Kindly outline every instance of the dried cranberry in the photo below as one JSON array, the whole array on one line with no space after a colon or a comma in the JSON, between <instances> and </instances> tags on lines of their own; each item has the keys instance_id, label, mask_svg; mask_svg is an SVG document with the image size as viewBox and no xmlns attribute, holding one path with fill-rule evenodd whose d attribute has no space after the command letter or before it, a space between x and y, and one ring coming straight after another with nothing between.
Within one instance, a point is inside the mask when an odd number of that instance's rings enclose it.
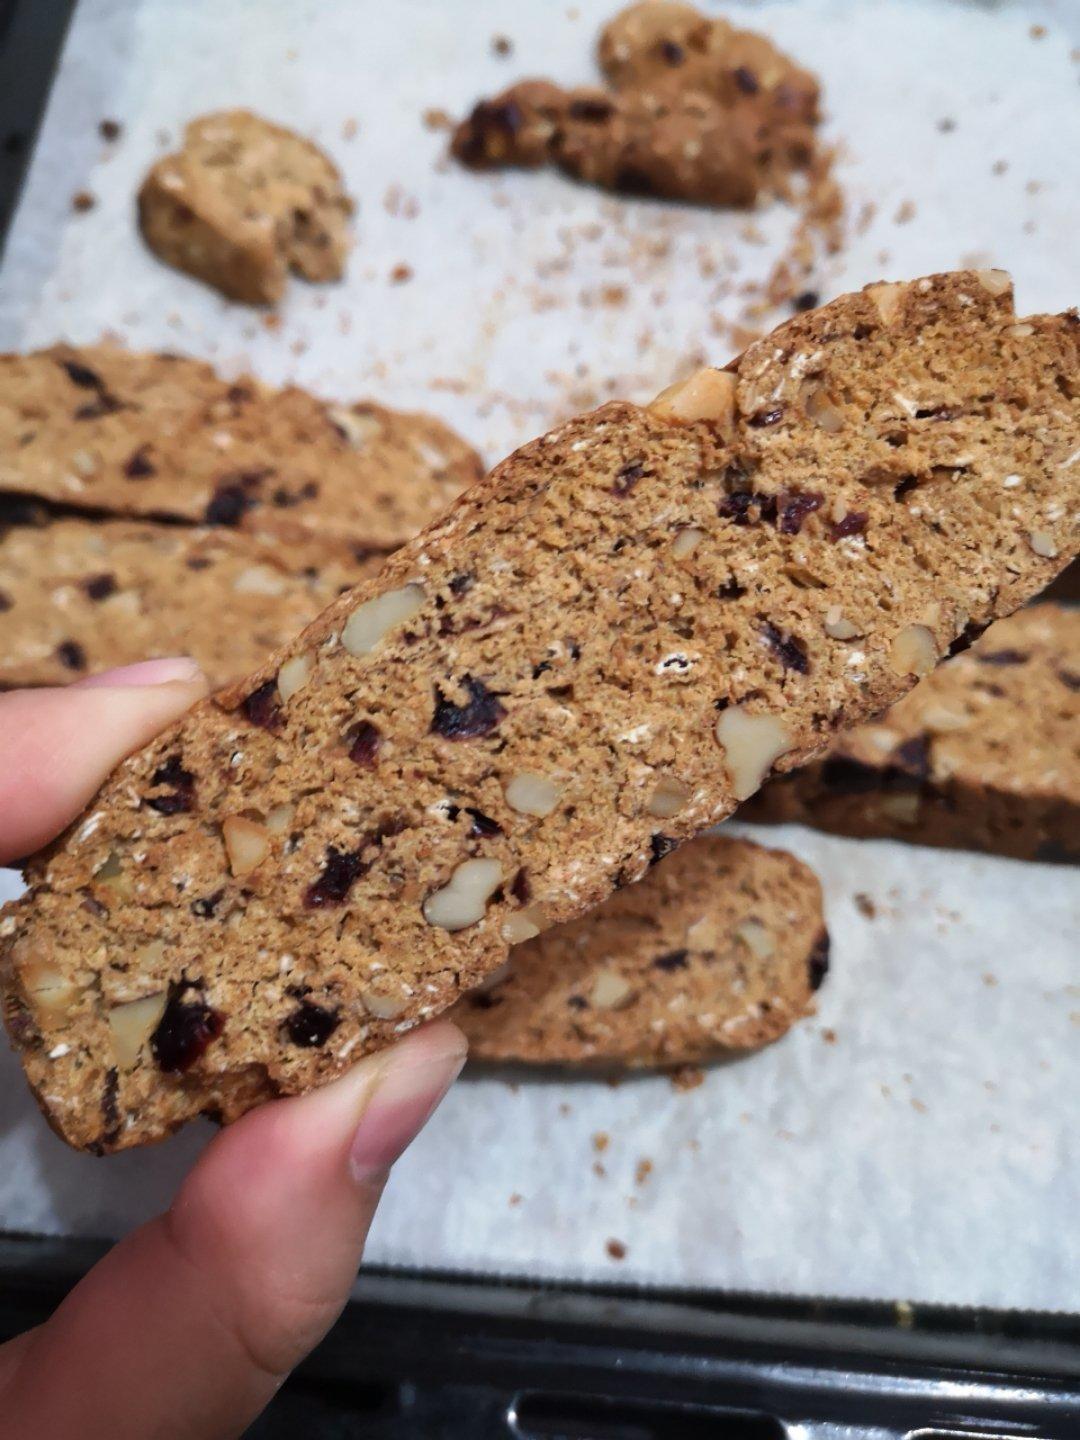
<instances>
[{"instance_id":1,"label":"dried cranberry","mask_svg":"<svg viewBox=\"0 0 1080 1440\"><path fill-rule=\"evenodd\" d=\"M758 413L751 417L748 423L751 427L760 428L770 427L780 422L783 416L783 408L778 406Z\"/></svg>"},{"instance_id":2,"label":"dried cranberry","mask_svg":"<svg viewBox=\"0 0 1080 1440\"><path fill-rule=\"evenodd\" d=\"M895 772L922 782L929 778L931 771L931 745L929 736L922 733L903 742L892 751L889 758L889 769L890 775Z\"/></svg>"},{"instance_id":3,"label":"dried cranberry","mask_svg":"<svg viewBox=\"0 0 1080 1440\"><path fill-rule=\"evenodd\" d=\"M97 390L104 389L104 383L99 375L88 367L73 361L64 360L60 362L71 381L80 388Z\"/></svg>"},{"instance_id":4,"label":"dried cranberry","mask_svg":"<svg viewBox=\"0 0 1080 1440\"><path fill-rule=\"evenodd\" d=\"M370 769L374 768L377 754L382 740L382 732L370 721L365 719L355 723L345 735L349 745L348 758L363 768Z\"/></svg>"},{"instance_id":5,"label":"dried cranberry","mask_svg":"<svg viewBox=\"0 0 1080 1440\"><path fill-rule=\"evenodd\" d=\"M640 462L632 462L625 465L618 471L612 487L612 493L618 496L624 496L630 492L645 472L644 465Z\"/></svg>"},{"instance_id":6,"label":"dried cranberry","mask_svg":"<svg viewBox=\"0 0 1080 1440\"><path fill-rule=\"evenodd\" d=\"M234 382L226 392L226 399L236 407L252 400L254 393L250 386Z\"/></svg>"},{"instance_id":7,"label":"dried cranberry","mask_svg":"<svg viewBox=\"0 0 1080 1440\"><path fill-rule=\"evenodd\" d=\"M660 53L665 62L671 66L679 66L683 64L685 59L685 52L682 46L671 40L665 38L660 45Z\"/></svg>"},{"instance_id":8,"label":"dried cranberry","mask_svg":"<svg viewBox=\"0 0 1080 1440\"><path fill-rule=\"evenodd\" d=\"M146 805L165 816L187 812L193 808L195 791L195 776L183 766L180 755L176 753L156 769L151 777L151 785L172 787L166 794L146 798Z\"/></svg>"},{"instance_id":9,"label":"dried cranberry","mask_svg":"<svg viewBox=\"0 0 1080 1440\"><path fill-rule=\"evenodd\" d=\"M650 865L655 865L678 847L679 840L657 832L652 835L650 841Z\"/></svg>"},{"instance_id":10,"label":"dried cranberry","mask_svg":"<svg viewBox=\"0 0 1080 1440\"><path fill-rule=\"evenodd\" d=\"M432 731L451 741L462 741L487 735L499 725L506 713L497 696L486 687L483 682L469 675L462 677L462 687L470 697L466 704L458 705L447 699L437 685L434 690L435 705L431 727Z\"/></svg>"},{"instance_id":11,"label":"dried cranberry","mask_svg":"<svg viewBox=\"0 0 1080 1440\"><path fill-rule=\"evenodd\" d=\"M918 487L919 481L917 476L909 474L902 477L893 487L893 498L898 501L903 499L907 494Z\"/></svg>"},{"instance_id":12,"label":"dried cranberry","mask_svg":"<svg viewBox=\"0 0 1080 1440\"><path fill-rule=\"evenodd\" d=\"M150 1039L151 1051L160 1069L166 1073L179 1074L185 1072L199 1059L213 1039L220 1035L224 1027L223 1017L211 1008L202 997L201 988L185 981L170 986L168 1000L160 1022ZM185 999L187 994L193 994L195 998Z\"/></svg>"},{"instance_id":13,"label":"dried cranberry","mask_svg":"<svg viewBox=\"0 0 1080 1440\"><path fill-rule=\"evenodd\" d=\"M56 655L62 665L71 670L82 670L86 668L87 658L84 649L78 642L68 640L63 642L56 648Z\"/></svg>"},{"instance_id":14,"label":"dried cranberry","mask_svg":"<svg viewBox=\"0 0 1080 1440\"><path fill-rule=\"evenodd\" d=\"M584 1010L588 1008L588 1002L583 996L576 994L571 994L567 999L567 1004L569 1008L579 1011Z\"/></svg>"},{"instance_id":15,"label":"dried cranberry","mask_svg":"<svg viewBox=\"0 0 1080 1440\"><path fill-rule=\"evenodd\" d=\"M279 703L276 680L269 680L248 695L241 704L241 711L250 722L262 728L272 732L280 730L284 722L284 714Z\"/></svg>"},{"instance_id":16,"label":"dried cranberry","mask_svg":"<svg viewBox=\"0 0 1080 1440\"><path fill-rule=\"evenodd\" d=\"M865 533L869 518L867 512L849 511L841 521L833 523L830 527L830 538L834 543L844 538Z\"/></svg>"},{"instance_id":17,"label":"dried cranberry","mask_svg":"<svg viewBox=\"0 0 1080 1440\"><path fill-rule=\"evenodd\" d=\"M454 596L459 596L463 594L472 587L475 581L475 577L470 573L462 573L452 576L448 583L448 587Z\"/></svg>"},{"instance_id":18,"label":"dried cranberry","mask_svg":"<svg viewBox=\"0 0 1080 1440\"><path fill-rule=\"evenodd\" d=\"M207 524L229 527L237 527L244 515L256 503L243 485L238 483L221 483L216 489L205 510L204 518Z\"/></svg>"},{"instance_id":19,"label":"dried cranberry","mask_svg":"<svg viewBox=\"0 0 1080 1440\"><path fill-rule=\"evenodd\" d=\"M688 949L679 949L656 956L652 962L653 967L665 972L671 972L688 968Z\"/></svg>"},{"instance_id":20,"label":"dried cranberry","mask_svg":"<svg viewBox=\"0 0 1080 1440\"><path fill-rule=\"evenodd\" d=\"M994 651L980 651L977 656L980 663L988 665L1004 667L1022 665L1028 662L1030 654L1010 647Z\"/></svg>"},{"instance_id":21,"label":"dried cranberry","mask_svg":"<svg viewBox=\"0 0 1080 1440\"><path fill-rule=\"evenodd\" d=\"M760 86L757 76L747 66L739 66L732 72L734 81L738 89L743 93L749 95L758 93Z\"/></svg>"},{"instance_id":22,"label":"dried cranberry","mask_svg":"<svg viewBox=\"0 0 1080 1440\"><path fill-rule=\"evenodd\" d=\"M107 1072L101 1102L102 1136L104 1143L111 1144L117 1137L120 1127L118 1100L119 1079L117 1068L110 1068Z\"/></svg>"},{"instance_id":23,"label":"dried cranberry","mask_svg":"<svg viewBox=\"0 0 1080 1440\"><path fill-rule=\"evenodd\" d=\"M516 873L510 888L510 893L513 898L523 905L528 903L531 895L531 889L525 869L521 866Z\"/></svg>"},{"instance_id":24,"label":"dried cranberry","mask_svg":"<svg viewBox=\"0 0 1080 1440\"><path fill-rule=\"evenodd\" d=\"M472 821L470 832L472 836L482 838L489 838L503 834L502 828L499 823L476 808L466 807L465 813L469 815Z\"/></svg>"},{"instance_id":25,"label":"dried cranberry","mask_svg":"<svg viewBox=\"0 0 1080 1440\"><path fill-rule=\"evenodd\" d=\"M777 527L781 534L799 534L806 518L824 503L823 495L812 492L801 492L796 491L782 493L778 500Z\"/></svg>"},{"instance_id":26,"label":"dried cranberry","mask_svg":"<svg viewBox=\"0 0 1080 1440\"><path fill-rule=\"evenodd\" d=\"M822 929L816 939L808 957L809 986L813 992L819 989L829 970L830 946L830 938L827 930Z\"/></svg>"},{"instance_id":27,"label":"dried cranberry","mask_svg":"<svg viewBox=\"0 0 1080 1440\"><path fill-rule=\"evenodd\" d=\"M322 1046L340 1023L338 1011L327 1009L313 1002L305 1000L283 1021L283 1027L290 1042L298 1046L312 1048Z\"/></svg>"},{"instance_id":28,"label":"dried cranberry","mask_svg":"<svg viewBox=\"0 0 1080 1440\"><path fill-rule=\"evenodd\" d=\"M569 107L569 114L571 118L591 123L600 123L610 118L614 111L614 107L611 102L599 97L589 97L574 100Z\"/></svg>"},{"instance_id":29,"label":"dried cranberry","mask_svg":"<svg viewBox=\"0 0 1080 1440\"><path fill-rule=\"evenodd\" d=\"M144 444L135 450L124 465L124 473L127 478L134 479L146 478L156 474L156 469L149 457L149 444Z\"/></svg>"},{"instance_id":30,"label":"dried cranberry","mask_svg":"<svg viewBox=\"0 0 1080 1440\"><path fill-rule=\"evenodd\" d=\"M759 494L748 490L736 490L723 498L718 505L719 516L730 519L737 525L748 525L763 520L773 520L777 512L777 500L775 496Z\"/></svg>"},{"instance_id":31,"label":"dried cranberry","mask_svg":"<svg viewBox=\"0 0 1080 1440\"><path fill-rule=\"evenodd\" d=\"M308 909L328 908L342 904L356 879L368 868L360 859L360 851L344 852L332 845L327 847L326 859L322 875L308 887L304 897L304 904Z\"/></svg>"},{"instance_id":32,"label":"dried cranberry","mask_svg":"<svg viewBox=\"0 0 1080 1440\"><path fill-rule=\"evenodd\" d=\"M969 622L958 636L953 640L948 649L948 657L952 657L968 650L972 645L985 631L989 622Z\"/></svg>"},{"instance_id":33,"label":"dried cranberry","mask_svg":"<svg viewBox=\"0 0 1080 1440\"><path fill-rule=\"evenodd\" d=\"M779 660L785 672L791 670L801 674L809 674L810 664L804 642L790 631L783 631L767 620L761 626L763 636Z\"/></svg>"},{"instance_id":34,"label":"dried cranberry","mask_svg":"<svg viewBox=\"0 0 1080 1440\"><path fill-rule=\"evenodd\" d=\"M798 312L804 312L817 308L820 303L820 297L817 291L807 290L796 296L793 301L793 308Z\"/></svg>"},{"instance_id":35,"label":"dried cranberry","mask_svg":"<svg viewBox=\"0 0 1080 1440\"><path fill-rule=\"evenodd\" d=\"M734 579L730 579L717 587L716 593L718 598L723 599L738 599L746 593L746 589Z\"/></svg>"},{"instance_id":36,"label":"dried cranberry","mask_svg":"<svg viewBox=\"0 0 1080 1440\"><path fill-rule=\"evenodd\" d=\"M82 582L83 588L88 598L94 601L101 601L113 595L117 589L115 577L112 573L104 573L87 578Z\"/></svg>"}]
</instances>

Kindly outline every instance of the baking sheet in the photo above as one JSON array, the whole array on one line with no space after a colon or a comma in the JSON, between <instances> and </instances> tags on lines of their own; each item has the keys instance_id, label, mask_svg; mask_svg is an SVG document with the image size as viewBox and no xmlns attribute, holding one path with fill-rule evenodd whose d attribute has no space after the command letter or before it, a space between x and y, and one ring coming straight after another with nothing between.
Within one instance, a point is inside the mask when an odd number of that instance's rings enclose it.
<instances>
[{"instance_id":1,"label":"baking sheet","mask_svg":"<svg viewBox=\"0 0 1080 1440\"><path fill-rule=\"evenodd\" d=\"M82 0L0 277L0 347L18 348L115 332L134 346L173 348L350 399L366 395L437 411L495 458L560 415L618 393L643 399L699 359L728 359L728 329L790 235L794 217L782 207L747 217L608 198L552 175L473 176L443 163L445 136L422 122L429 107L454 113L527 72L584 82L593 76L589 47L611 3L338 4L257 0ZM696 1090L645 1077L619 1084L500 1074L463 1082L396 1172L371 1239L371 1260L522 1274L1080 1310L1080 1241L1073 1212L1080 1168L1071 1107L1080 1086L1079 888L1075 871L877 843L856 844L791 828L766 832L811 862L825 881L836 961L816 1018L769 1052L711 1071ZM1070 4L857 3L852 0L725 6L723 14L766 30L822 75L858 234L813 279L823 297L870 280L977 262L1012 268L1022 309L1060 308L1076 301L1078 9ZM323 141L360 201L357 250L341 287L292 286L277 326L160 266L137 243L131 213L140 175L193 113L246 103ZM209 1131L196 1126L154 1151L99 1162L67 1152L40 1121L11 1056L4 1056L0 1095L0 1223L11 1229L114 1236L164 1204ZM108 147L96 132L102 117L123 122L122 141ZM96 206L75 215L70 197L84 189ZM496 33L514 43L507 59L492 52Z\"/></svg>"}]
</instances>

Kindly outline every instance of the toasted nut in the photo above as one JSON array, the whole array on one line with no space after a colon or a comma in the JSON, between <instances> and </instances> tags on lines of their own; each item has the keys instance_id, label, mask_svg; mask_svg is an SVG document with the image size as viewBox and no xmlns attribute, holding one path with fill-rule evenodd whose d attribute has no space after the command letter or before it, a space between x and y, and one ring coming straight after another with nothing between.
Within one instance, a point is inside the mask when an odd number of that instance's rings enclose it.
<instances>
[{"instance_id":1,"label":"toasted nut","mask_svg":"<svg viewBox=\"0 0 1080 1440\"><path fill-rule=\"evenodd\" d=\"M255 565L246 568L237 576L233 584L234 591L239 594L251 594L275 597L282 594L285 588L285 577L266 565Z\"/></svg>"},{"instance_id":2,"label":"toasted nut","mask_svg":"<svg viewBox=\"0 0 1080 1440\"><path fill-rule=\"evenodd\" d=\"M845 617L839 606L831 606L827 612L823 624L824 631L832 638L840 640L848 640L856 637L861 633L858 627Z\"/></svg>"},{"instance_id":3,"label":"toasted nut","mask_svg":"<svg viewBox=\"0 0 1080 1440\"><path fill-rule=\"evenodd\" d=\"M1059 552L1052 535L1046 531L1041 530L1029 532L1028 542L1031 549L1035 554L1043 558L1051 559L1056 558Z\"/></svg>"},{"instance_id":4,"label":"toasted nut","mask_svg":"<svg viewBox=\"0 0 1080 1440\"><path fill-rule=\"evenodd\" d=\"M382 430L381 422L375 415L344 407L327 407L327 413L332 422L344 435L351 448L360 449L371 439L380 434Z\"/></svg>"},{"instance_id":5,"label":"toasted nut","mask_svg":"<svg viewBox=\"0 0 1080 1440\"><path fill-rule=\"evenodd\" d=\"M734 418L737 377L730 372L709 367L698 371L687 379L666 388L651 403L648 408L663 419L679 423L706 421L725 429L730 429Z\"/></svg>"},{"instance_id":6,"label":"toasted nut","mask_svg":"<svg viewBox=\"0 0 1080 1440\"><path fill-rule=\"evenodd\" d=\"M541 933L541 926L537 924L529 908L511 913L502 924L500 932L502 938L510 945L515 945L533 938Z\"/></svg>"},{"instance_id":7,"label":"toasted nut","mask_svg":"<svg viewBox=\"0 0 1080 1440\"><path fill-rule=\"evenodd\" d=\"M376 1018L386 1020L395 1019L403 1013L408 1003L407 997L403 995L395 996L379 992L369 987L361 990L360 999L366 1011Z\"/></svg>"},{"instance_id":8,"label":"toasted nut","mask_svg":"<svg viewBox=\"0 0 1080 1440\"><path fill-rule=\"evenodd\" d=\"M539 817L549 815L558 803L561 787L549 778L533 772L521 772L513 776L505 788L505 797L508 805L517 812Z\"/></svg>"},{"instance_id":9,"label":"toasted nut","mask_svg":"<svg viewBox=\"0 0 1080 1440\"><path fill-rule=\"evenodd\" d=\"M844 413L825 387L819 386L808 393L805 402L805 409L808 416L818 427L829 433L837 433L844 427Z\"/></svg>"},{"instance_id":10,"label":"toasted nut","mask_svg":"<svg viewBox=\"0 0 1080 1440\"><path fill-rule=\"evenodd\" d=\"M240 815L226 816L222 824L222 834L232 874L238 878L250 873L267 858L270 852L270 833L265 826Z\"/></svg>"},{"instance_id":11,"label":"toasted nut","mask_svg":"<svg viewBox=\"0 0 1080 1440\"><path fill-rule=\"evenodd\" d=\"M744 943L758 961L765 961L773 956L775 948L772 936L761 921L751 917L740 922L735 928L734 935Z\"/></svg>"},{"instance_id":12,"label":"toasted nut","mask_svg":"<svg viewBox=\"0 0 1080 1440\"><path fill-rule=\"evenodd\" d=\"M352 655L359 656L369 654L390 631L416 614L424 602L424 590L419 584L408 584L402 587L377 596L359 606L350 616L343 629L341 639L344 648Z\"/></svg>"},{"instance_id":13,"label":"toasted nut","mask_svg":"<svg viewBox=\"0 0 1080 1440\"><path fill-rule=\"evenodd\" d=\"M126 1069L134 1064L142 1049L158 1026L167 1005L167 991L161 991L151 995L115 1006L109 1011L108 1020L112 1050L118 1065Z\"/></svg>"},{"instance_id":14,"label":"toasted nut","mask_svg":"<svg viewBox=\"0 0 1080 1440\"><path fill-rule=\"evenodd\" d=\"M865 292L877 310L883 324L887 326L892 324L899 309L901 298L908 287L903 283L880 283L866 287Z\"/></svg>"},{"instance_id":15,"label":"toasted nut","mask_svg":"<svg viewBox=\"0 0 1080 1440\"><path fill-rule=\"evenodd\" d=\"M266 818L266 828L273 835L281 835L287 833L293 821L295 814L295 805L291 803L284 803L271 809Z\"/></svg>"},{"instance_id":16,"label":"toasted nut","mask_svg":"<svg viewBox=\"0 0 1080 1440\"><path fill-rule=\"evenodd\" d=\"M677 532L670 546L670 552L673 558L678 559L686 558L694 551L706 534L704 530L694 527L685 527Z\"/></svg>"},{"instance_id":17,"label":"toasted nut","mask_svg":"<svg viewBox=\"0 0 1080 1440\"><path fill-rule=\"evenodd\" d=\"M939 657L933 632L924 625L913 624L898 633L891 643L889 661L893 673L899 676L915 675L924 676L935 668Z\"/></svg>"},{"instance_id":18,"label":"toasted nut","mask_svg":"<svg viewBox=\"0 0 1080 1440\"><path fill-rule=\"evenodd\" d=\"M55 962L38 958L32 958L17 966L20 981L30 1001L36 1019L45 1023L56 1023L67 1018L72 1004L78 993L78 987L70 977L65 976Z\"/></svg>"},{"instance_id":19,"label":"toasted nut","mask_svg":"<svg viewBox=\"0 0 1080 1440\"><path fill-rule=\"evenodd\" d=\"M104 861L93 874L92 881L95 888L101 887L106 893L106 898L114 898L121 901L132 898L133 888L130 876L123 871L120 857L117 851L111 851Z\"/></svg>"},{"instance_id":20,"label":"toasted nut","mask_svg":"<svg viewBox=\"0 0 1080 1440\"><path fill-rule=\"evenodd\" d=\"M1008 326L1005 331L1005 334L1012 338L1028 338L1035 333L1034 326L1022 322Z\"/></svg>"},{"instance_id":21,"label":"toasted nut","mask_svg":"<svg viewBox=\"0 0 1080 1440\"><path fill-rule=\"evenodd\" d=\"M138 948L134 951L137 971L149 972L154 970L164 962L166 948L164 941L159 939Z\"/></svg>"},{"instance_id":22,"label":"toasted nut","mask_svg":"<svg viewBox=\"0 0 1080 1440\"><path fill-rule=\"evenodd\" d=\"M999 269L985 269L974 272L981 286L993 297L998 297L1011 291L1012 287L1011 275L1006 271Z\"/></svg>"},{"instance_id":23,"label":"toasted nut","mask_svg":"<svg viewBox=\"0 0 1080 1440\"><path fill-rule=\"evenodd\" d=\"M914 793L902 793L886 794L879 797L878 803L881 813L889 819L900 824L913 824L918 820L919 804L919 796Z\"/></svg>"},{"instance_id":24,"label":"toasted nut","mask_svg":"<svg viewBox=\"0 0 1080 1440\"><path fill-rule=\"evenodd\" d=\"M497 860L490 858L474 858L459 864L445 887L429 895L422 908L425 919L431 924L453 932L466 928L480 921L484 916L488 899L503 881L502 868Z\"/></svg>"},{"instance_id":25,"label":"toasted nut","mask_svg":"<svg viewBox=\"0 0 1080 1440\"><path fill-rule=\"evenodd\" d=\"M614 971L604 969L597 974L589 993L589 1001L597 1009L616 1009L624 1007L634 998L633 988L626 978Z\"/></svg>"},{"instance_id":26,"label":"toasted nut","mask_svg":"<svg viewBox=\"0 0 1080 1440\"><path fill-rule=\"evenodd\" d=\"M793 743L786 727L777 717L766 714L749 714L739 705L723 710L716 724L716 737L725 751L726 765L735 798L741 801L753 794L764 780L775 760L790 750Z\"/></svg>"},{"instance_id":27,"label":"toasted nut","mask_svg":"<svg viewBox=\"0 0 1080 1440\"><path fill-rule=\"evenodd\" d=\"M664 777L657 783L646 805L647 813L658 818L667 818L677 813L688 801L692 793L691 788L675 777Z\"/></svg>"},{"instance_id":28,"label":"toasted nut","mask_svg":"<svg viewBox=\"0 0 1080 1440\"><path fill-rule=\"evenodd\" d=\"M279 669L277 679L277 689L282 702L286 702L306 685L314 668L314 657L309 651L290 658Z\"/></svg>"}]
</instances>

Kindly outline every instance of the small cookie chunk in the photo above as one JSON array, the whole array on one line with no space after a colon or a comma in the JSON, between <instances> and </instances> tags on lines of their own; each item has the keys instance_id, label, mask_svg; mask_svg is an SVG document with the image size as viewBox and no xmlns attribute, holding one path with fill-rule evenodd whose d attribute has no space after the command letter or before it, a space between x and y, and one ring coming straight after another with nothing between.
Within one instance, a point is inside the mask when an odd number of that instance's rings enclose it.
<instances>
[{"instance_id":1,"label":"small cookie chunk","mask_svg":"<svg viewBox=\"0 0 1080 1440\"><path fill-rule=\"evenodd\" d=\"M345 406L321 401L295 386L277 390L248 377L226 382L203 362L168 354L141 354L104 344L78 348L61 345L27 355L0 355L0 488L86 510L125 517L162 517L241 530L276 548L281 562L295 569L325 564L333 548L345 562L353 552L392 551L428 523L482 472L478 455L448 427L430 416L397 412L367 401Z\"/></svg>"},{"instance_id":2,"label":"small cookie chunk","mask_svg":"<svg viewBox=\"0 0 1080 1440\"><path fill-rule=\"evenodd\" d=\"M616 893L594 913L516 946L497 981L467 995L450 1014L469 1038L470 1057L475 1060L574 1064L604 1062L633 1066L689 1064L776 1041L813 1008L813 996L828 971L829 943L817 877L795 857L739 838L709 836L689 844L657 866L643 880Z\"/></svg>"},{"instance_id":3,"label":"small cookie chunk","mask_svg":"<svg viewBox=\"0 0 1080 1440\"><path fill-rule=\"evenodd\" d=\"M313 142L243 109L211 113L187 124L182 149L159 160L148 173L138 195L139 224L146 242L161 260L213 286L229 298L252 304L275 304L282 296L289 270L317 283L340 279L349 243L347 222L354 206L343 190L339 169Z\"/></svg>"},{"instance_id":4,"label":"small cookie chunk","mask_svg":"<svg viewBox=\"0 0 1080 1440\"><path fill-rule=\"evenodd\" d=\"M1080 611L1042 603L995 623L970 649L941 667L876 722L845 733L824 760L764 788L744 810L746 819L801 822L844 835L901 839L916 843L987 851L1017 858L1080 863Z\"/></svg>"},{"instance_id":5,"label":"small cookie chunk","mask_svg":"<svg viewBox=\"0 0 1080 1440\"><path fill-rule=\"evenodd\" d=\"M215 687L248 673L330 602L339 590L333 575L293 573L248 538L228 531L131 521L57 517L38 525L13 525L0 530L0 687L65 684L87 673L160 656L187 654L196 659ZM368 562L373 574L382 557ZM350 572L354 584L359 565Z\"/></svg>"},{"instance_id":6,"label":"small cookie chunk","mask_svg":"<svg viewBox=\"0 0 1080 1440\"><path fill-rule=\"evenodd\" d=\"M1067 462L1080 443L1080 322L1075 314L1015 320L1007 275L962 272L861 291L791 319L723 370L705 369L643 407L613 401L522 448L241 684L211 699L118 767L84 817L28 866L29 891L5 917L0 972L8 1029L48 1117L73 1144L107 1150L150 1141L204 1110L232 1118L261 1097L310 1088L447 1007L505 961L524 907L545 925L573 921L749 797L773 769L788 771L816 756L838 728L879 713L928 673L969 625L982 625L1036 594L1079 550L1080 469ZM1017 497L1001 485L1011 473L1026 477Z\"/></svg>"},{"instance_id":7,"label":"small cookie chunk","mask_svg":"<svg viewBox=\"0 0 1080 1440\"><path fill-rule=\"evenodd\" d=\"M810 167L815 153L814 127L818 118L818 87L814 78L787 59L765 38L704 17L691 6L647 0L622 12L602 31L598 56L611 88L564 90L544 80L522 81L492 100L480 102L455 133L451 147L458 160L477 168L554 164L574 177L607 189L722 206L750 206L762 192L785 192L792 172Z\"/></svg>"}]
</instances>

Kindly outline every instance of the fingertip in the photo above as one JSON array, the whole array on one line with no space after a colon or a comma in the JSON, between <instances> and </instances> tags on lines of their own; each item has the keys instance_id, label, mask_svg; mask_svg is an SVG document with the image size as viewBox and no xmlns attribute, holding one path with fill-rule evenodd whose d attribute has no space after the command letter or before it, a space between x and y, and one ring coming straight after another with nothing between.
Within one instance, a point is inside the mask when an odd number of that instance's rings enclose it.
<instances>
[{"instance_id":1,"label":"fingertip","mask_svg":"<svg viewBox=\"0 0 1080 1440\"><path fill-rule=\"evenodd\" d=\"M206 690L210 687L197 661L188 656L175 656L148 660L120 667L116 667L85 677L76 683L76 688L141 688L179 682L202 685Z\"/></svg>"}]
</instances>

